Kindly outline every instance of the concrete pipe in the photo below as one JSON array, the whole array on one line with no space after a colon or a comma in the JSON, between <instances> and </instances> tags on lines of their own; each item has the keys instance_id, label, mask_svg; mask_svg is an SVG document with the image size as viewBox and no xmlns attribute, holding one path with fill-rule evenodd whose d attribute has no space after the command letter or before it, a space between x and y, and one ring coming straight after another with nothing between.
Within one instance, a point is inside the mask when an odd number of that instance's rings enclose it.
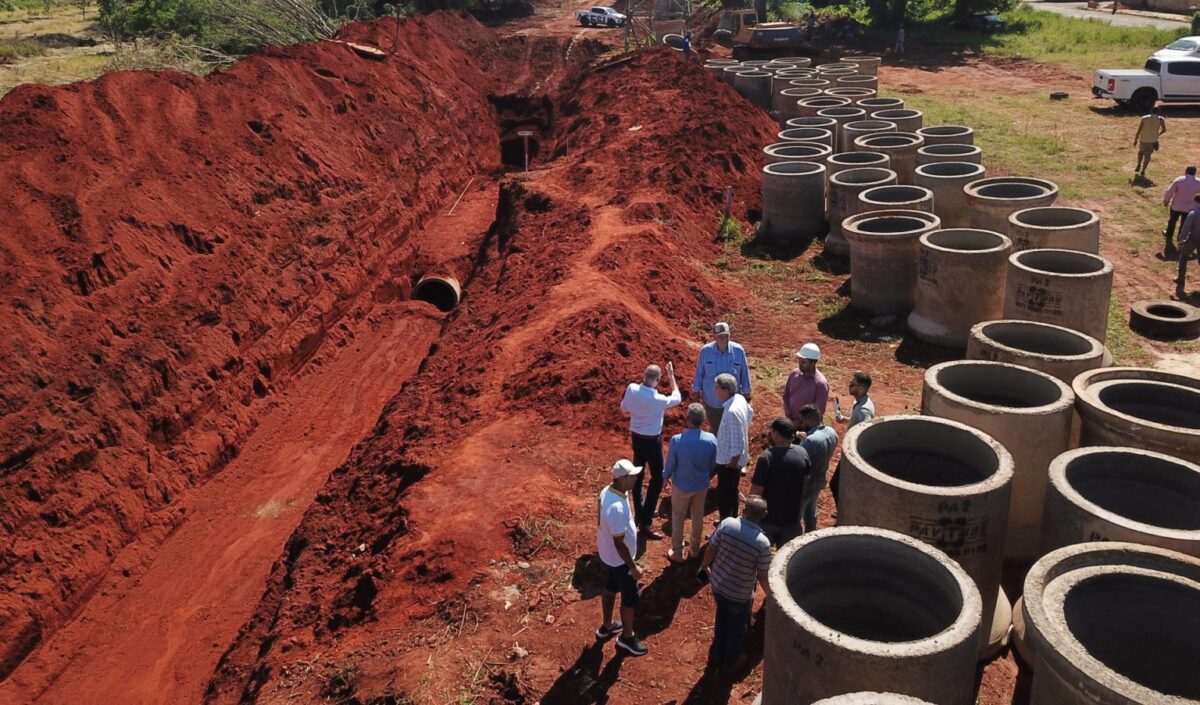
<instances>
[{"instance_id":1,"label":"concrete pipe","mask_svg":"<svg viewBox=\"0 0 1200 705\"><path fill-rule=\"evenodd\" d=\"M789 141L772 144L764 148L765 165L786 161L805 161L821 163L826 163L828 158L832 153L831 149L826 145L808 142Z\"/></svg>"},{"instance_id":2,"label":"concrete pipe","mask_svg":"<svg viewBox=\"0 0 1200 705\"><path fill-rule=\"evenodd\" d=\"M1064 547L1042 557L1025 577L1022 607L1027 642L1035 657L1030 705L1181 705L1200 702L1200 668L1196 668L1195 655L1200 652L1200 559L1164 549L1123 542L1095 542Z\"/></svg>"},{"instance_id":3,"label":"concrete pipe","mask_svg":"<svg viewBox=\"0 0 1200 705\"><path fill-rule=\"evenodd\" d=\"M965 162L981 164L982 151L978 146L970 145L942 144L925 146L918 150L917 157L917 165L939 162Z\"/></svg>"},{"instance_id":4,"label":"concrete pipe","mask_svg":"<svg viewBox=\"0 0 1200 705\"><path fill-rule=\"evenodd\" d=\"M857 72L858 66L856 63L842 61L817 65L816 68L819 71L834 71L850 69Z\"/></svg>"},{"instance_id":5,"label":"concrete pipe","mask_svg":"<svg viewBox=\"0 0 1200 705\"><path fill-rule=\"evenodd\" d=\"M744 97L765 110L769 110L771 106L771 73L763 71L749 71L737 73L734 78L734 88Z\"/></svg>"},{"instance_id":6,"label":"concrete pipe","mask_svg":"<svg viewBox=\"0 0 1200 705\"><path fill-rule=\"evenodd\" d=\"M947 144L957 144L972 145L974 141L974 131L971 127L960 125L922 127L917 131L925 140L926 145Z\"/></svg>"},{"instance_id":7,"label":"concrete pipe","mask_svg":"<svg viewBox=\"0 0 1200 705\"><path fill-rule=\"evenodd\" d=\"M441 311L446 312L454 310L460 302L462 291L460 282L453 276L439 274L439 275L423 275L412 290L412 297L417 300L424 301L432 304Z\"/></svg>"},{"instance_id":8,"label":"concrete pipe","mask_svg":"<svg viewBox=\"0 0 1200 705\"><path fill-rule=\"evenodd\" d=\"M1096 255L1068 250L1040 249L1018 252L1010 255L1006 278L1004 317L1052 323L1080 331L1104 343L1113 278L1113 266L1109 261Z\"/></svg>"},{"instance_id":9,"label":"concrete pipe","mask_svg":"<svg viewBox=\"0 0 1200 705\"><path fill-rule=\"evenodd\" d=\"M837 696L821 700L813 705L931 705L926 701L908 696L891 693L865 692L857 692Z\"/></svg>"},{"instance_id":10,"label":"concrete pipe","mask_svg":"<svg viewBox=\"0 0 1200 705\"><path fill-rule=\"evenodd\" d=\"M914 307L919 238L928 231L940 229L940 219L930 213L908 210L888 210L850 216L843 221L843 233L849 245L851 266L851 307L870 316L905 315Z\"/></svg>"},{"instance_id":11,"label":"concrete pipe","mask_svg":"<svg viewBox=\"0 0 1200 705\"><path fill-rule=\"evenodd\" d=\"M833 134L830 130L819 128L789 128L778 132L778 139L783 142L790 142L813 143L823 145L832 149L833 141Z\"/></svg>"},{"instance_id":12,"label":"concrete pipe","mask_svg":"<svg viewBox=\"0 0 1200 705\"><path fill-rule=\"evenodd\" d=\"M780 124L784 124L788 121L800 116L801 112L798 102L810 98L822 97L821 91L816 88L806 88L790 87L782 90L777 98L778 106L776 112Z\"/></svg>"},{"instance_id":13,"label":"concrete pipe","mask_svg":"<svg viewBox=\"0 0 1200 705\"><path fill-rule=\"evenodd\" d=\"M741 64L738 65L728 66L723 69L723 78L730 86L734 86L734 80L737 74L745 72L753 72L757 70L753 67L752 67Z\"/></svg>"},{"instance_id":14,"label":"concrete pipe","mask_svg":"<svg viewBox=\"0 0 1200 705\"><path fill-rule=\"evenodd\" d=\"M825 166L820 163L804 161L784 161L766 165L763 169L763 184L762 188L763 208L759 236L765 242L781 244L818 237L824 234L825 176Z\"/></svg>"},{"instance_id":15,"label":"concrete pipe","mask_svg":"<svg viewBox=\"0 0 1200 705\"><path fill-rule=\"evenodd\" d=\"M772 59L765 59L761 60L746 60L741 62L743 66L747 66L756 68L756 69L771 63L776 60Z\"/></svg>"},{"instance_id":16,"label":"concrete pipe","mask_svg":"<svg viewBox=\"0 0 1200 705\"><path fill-rule=\"evenodd\" d=\"M893 133L897 131L895 124L886 121L868 120L858 120L844 123L841 127L841 139L843 143L842 152L858 151L854 141L863 136L888 133Z\"/></svg>"},{"instance_id":17,"label":"concrete pipe","mask_svg":"<svg viewBox=\"0 0 1200 705\"><path fill-rule=\"evenodd\" d=\"M833 86L831 81L815 76L805 78L797 78L789 81L790 87L803 88L816 88L822 91Z\"/></svg>"},{"instance_id":18,"label":"concrete pipe","mask_svg":"<svg viewBox=\"0 0 1200 705\"><path fill-rule=\"evenodd\" d=\"M967 359L994 361L1019 365L1043 372L1069 385L1079 373L1100 367L1104 364L1105 352L1104 345L1092 337L1065 327L1037 322L1011 319L985 321L972 327L967 345Z\"/></svg>"},{"instance_id":19,"label":"concrete pipe","mask_svg":"<svg viewBox=\"0 0 1200 705\"><path fill-rule=\"evenodd\" d=\"M967 228L970 224L970 215L963 187L968 183L986 177L986 171L982 165L968 162L936 162L917 166L914 171L914 183L932 191L934 195L935 211L942 219L944 226L948 228Z\"/></svg>"},{"instance_id":20,"label":"concrete pipe","mask_svg":"<svg viewBox=\"0 0 1200 705\"><path fill-rule=\"evenodd\" d=\"M812 59L809 57L789 56L787 57L781 57L775 60L779 62L784 62L795 65L798 68L809 68L812 64Z\"/></svg>"},{"instance_id":21,"label":"concrete pipe","mask_svg":"<svg viewBox=\"0 0 1200 705\"><path fill-rule=\"evenodd\" d=\"M1098 255L1100 233L1099 218L1094 212L1081 208L1057 206L1044 206L1020 210L1010 214L1008 232L1013 241L1015 250L1040 249L1046 248L1074 250Z\"/></svg>"},{"instance_id":22,"label":"concrete pipe","mask_svg":"<svg viewBox=\"0 0 1200 705\"><path fill-rule=\"evenodd\" d=\"M840 57L840 62L848 64L853 64L857 66L860 75L868 75L877 76L879 66L881 62L881 57L872 55L853 55L851 56Z\"/></svg>"},{"instance_id":23,"label":"concrete pipe","mask_svg":"<svg viewBox=\"0 0 1200 705\"><path fill-rule=\"evenodd\" d=\"M896 184L873 187L862 191L858 195L856 204L851 205L849 215L874 211L899 209L923 211L929 213L934 213L934 203L932 191L921 187Z\"/></svg>"},{"instance_id":24,"label":"concrete pipe","mask_svg":"<svg viewBox=\"0 0 1200 705\"><path fill-rule=\"evenodd\" d=\"M851 101L846 98L842 98L826 96L818 96L814 97L802 99L797 103L797 116L801 117L816 116L822 110L829 108L844 107L849 106Z\"/></svg>"},{"instance_id":25,"label":"concrete pipe","mask_svg":"<svg viewBox=\"0 0 1200 705\"><path fill-rule=\"evenodd\" d=\"M1200 465L1200 378L1141 368L1100 368L1081 373L1073 382L1082 427L1081 446L1108 445L1134 447L1166 454Z\"/></svg>"},{"instance_id":26,"label":"concrete pipe","mask_svg":"<svg viewBox=\"0 0 1200 705\"><path fill-rule=\"evenodd\" d=\"M871 99L860 101L859 106L867 110L868 114L882 110L904 109L904 100L892 97L877 97Z\"/></svg>"},{"instance_id":27,"label":"concrete pipe","mask_svg":"<svg viewBox=\"0 0 1200 705\"><path fill-rule=\"evenodd\" d=\"M768 578L772 593L766 602L762 705L808 705L824 698L862 690L900 693L942 705L970 705L974 702L973 685L982 606L978 589L960 566L940 551L897 532L858 526L840 526L811 532L786 544L773 558Z\"/></svg>"},{"instance_id":28,"label":"concrete pipe","mask_svg":"<svg viewBox=\"0 0 1200 705\"><path fill-rule=\"evenodd\" d=\"M898 173L899 184L914 185L916 163L915 159L917 150L923 146L922 138L917 134L902 132L893 132L882 134L870 134L854 138L853 149L865 151L876 151L888 154L891 160L891 168Z\"/></svg>"},{"instance_id":29,"label":"concrete pipe","mask_svg":"<svg viewBox=\"0 0 1200 705\"><path fill-rule=\"evenodd\" d=\"M848 87L865 88L878 91L878 80L876 76L872 75L863 75L858 75L837 77L836 84L840 87Z\"/></svg>"},{"instance_id":30,"label":"concrete pipe","mask_svg":"<svg viewBox=\"0 0 1200 705\"><path fill-rule=\"evenodd\" d=\"M1068 545L1093 541L1122 541L1160 547L1200 558L1200 466L1168 455L1131 448L1091 447L1068 451L1055 458L1050 465L1043 520L1041 551L1046 553Z\"/></svg>"},{"instance_id":31,"label":"concrete pipe","mask_svg":"<svg viewBox=\"0 0 1200 705\"><path fill-rule=\"evenodd\" d=\"M841 97L848 98L852 101L851 106L858 107L857 102L861 100L873 97L877 95L876 91L865 88L857 88L836 87L826 89L822 92L826 95L833 97Z\"/></svg>"},{"instance_id":32,"label":"concrete pipe","mask_svg":"<svg viewBox=\"0 0 1200 705\"><path fill-rule=\"evenodd\" d=\"M719 80L723 80L724 73L724 69L728 67L730 64L719 63L706 63L703 68L712 75Z\"/></svg>"},{"instance_id":33,"label":"concrete pipe","mask_svg":"<svg viewBox=\"0 0 1200 705\"><path fill-rule=\"evenodd\" d=\"M1042 513L1050 462L1070 446L1075 396L1070 387L1058 379L1037 371L1004 363L958 360L935 365L926 371L922 395L922 413L963 423L986 433L1004 446L1012 455L1014 473L1003 554L1012 564L1027 564L1039 555Z\"/></svg>"},{"instance_id":34,"label":"concrete pipe","mask_svg":"<svg viewBox=\"0 0 1200 705\"><path fill-rule=\"evenodd\" d=\"M895 172L887 168L875 167L858 167L842 169L828 177L828 214L829 230L824 243L825 254L847 259L851 252L843 231L843 220L856 213L852 208L857 208L858 196L861 192L871 188L895 184L897 178ZM864 152L856 154L878 154Z\"/></svg>"},{"instance_id":35,"label":"concrete pipe","mask_svg":"<svg viewBox=\"0 0 1200 705\"><path fill-rule=\"evenodd\" d=\"M897 531L939 549L956 561L974 581L982 597L982 626L976 648L981 656L992 656L1006 640L1010 622L1004 622L994 635L990 627L998 602L1003 598L1006 610L1011 609L1006 597L1001 598L1000 581L1013 474L1013 459L1002 445L984 433L957 422L925 416L900 415L877 418L848 430L844 443L838 515L839 524L867 526Z\"/></svg>"},{"instance_id":36,"label":"concrete pipe","mask_svg":"<svg viewBox=\"0 0 1200 705\"><path fill-rule=\"evenodd\" d=\"M943 229L924 234L920 239L917 286L914 309L907 319L908 328L921 340L946 347L965 348L973 325L999 317L1003 307L1004 280L1011 243L1006 236L988 231L965 229Z\"/></svg>"},{"instance_id":37,"label":"concrete pipe","mask_svg":"<svg viewBox=\"0 0 1200 705\"><path fill-rule=\"evenodd\" d=\"M813 127L835 131L837 126L836 120L830 118L815 116L790 118L784 124L785 129L790 128Z\"/></svg>"},{"instance_id":38,"label":"concrete pipe","mask_svg":"<svg viewBox=\"0 0 1200 705\"><path fill-rule=\"evenodd\" d=\"M884 109L870 113L871 119L893 122L897 124L898 131L908 133L916 133L923 125L923 115L920 111L908 109Z\"/></svg>"},{"instance_id":39,"label":"concrete pipe","mask_svg":"<svg viewBox=\"0 0 1200 705\"><path fill-rule=\"evenodd\" d=\"M778 61L766 64L761 67L762 70L770 72L773 76L782 71L791 71L800 68L795 65L796 64L776 62Z\"/></svg>"},{"instance_id":40,"label":"concrete pipe","mask_svg":"<svg viewBox=\"0 0 1200 705\"><path fill-rule=\"evenodd\" d=\"M830 117L837 121L837 126L834 137L834 148L836 152L842 152L847 151L845 146L842 126L849 122L861 120L866 114L864 110L850 106L845 107L829 108L821 110L816 115L820 117Z\"/></svg>"},{"instance_id":41,"label":"concrete pipe","mask_svg":"<svg viewBox=\"0 0 1200 705\"><path fill-rule=\"evenodd\" d=\"M1056 184L1046 180L1024 177L991 177L972 182L965 187L966 198L972 214L971 225L976 228L985 229L1008 234L1008 216L1017 211L1031 207L1051 205L1057 198L1059 190Z\"/></svg>"},{"instance_id":42,"label":"concrete pipe","mask_svg":"<svg viewBox=\"0 0 1200 705\"><path fill-rule=\"evenodd\" d=\"M831 154L826 158L827 174L827 182L831 182L833 176L841 171L858 168L876 168L885 169L889 167L890 159L884 154L876 152L844 152L839 154ZM830 222L831 231L834 223ZM834 198L830 192L829 199ZM875 185L887 185L885 184L871 184Z\"/></svg>"}]
</instances>

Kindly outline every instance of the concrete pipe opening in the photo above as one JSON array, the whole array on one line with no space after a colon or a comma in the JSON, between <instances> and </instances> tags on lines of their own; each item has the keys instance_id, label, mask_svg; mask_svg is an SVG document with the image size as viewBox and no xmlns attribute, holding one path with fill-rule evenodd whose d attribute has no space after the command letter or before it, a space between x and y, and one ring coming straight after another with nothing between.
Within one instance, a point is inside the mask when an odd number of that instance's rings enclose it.
<instances>
[{"instance_id":1,"label":"concrete pipe opening","mask_svg":"<svg viewBox=\"0 0 1200 705\"><path fill-rule=\"evenodd\" d=\"M818 173L824 171L824 166L818 163L799 161L793 162L782 162L768 165L763 168L764 172L776 176L806 176Z\"/></svg>"},{"instance_id":2,"label":"concrete pipe opening","mask_svg":"<svg viewBox=\"0 0 1200 705\"><path fill-rule=\"evenodd\" d=\"M1076 275L1091 275L1101 273L1112 268L1112 264L1097 256L1077 251L1041 249L1015 253L1011 257L1013 263L1024 268L1044 273L1069 276Z\"/></svg>"},{"instance_id":3,"label":"concrete pipe opening","mask_svg":"<svg viewBox=\"0 0 1200 705\"><path fill-rule=\"evenodd\" d=\"M859 197L865 205L865 211L876 210L887 208L907 208L932 212L933 193L928 189L916 186L894 185L886 185L870 188L860 193Z\"/></svg>"},{"instance_id":4,"label":"concrete pipe opening","mask_svg":"<svg viewBox=\"0 0 1200 705\"><path fill-rule=\"evenodd\" d=\"M820 89L816 88L794 87L789 87L779 91L779 95L783 98L789 98L797 101L808 98L819 97L821 93Z\"/></svg>"},{"instance_id":5,"label":"concrete pipe opening","mask_svg":"<svg viewBox=\"0 0 1200 705\"><path fill-rule=\"evenodd\" d=\"M841 526L812 532L785 545L774 557L768 576L773 596L768 600L764 649L762 705L792 705L860 690L899 692L944 705L970 705L973 701L972 684L982 607L978 589L962 568L942 552L897 532L861 526Z\"/></svg>"},{"instance_id":6,"label":"concrete pipe opening","mask_svg":"<svg viewBox=\"0 0 1200 705\"><path fill-rule=\"evenodd\" d=\"M812 705L931 705L927 701L912 697L893 693L863 692L857 692L837 696L821 700Z\"/></svg>"},{"instance_id":7,"label":"concrete pipe opening","mask_svg":"<svg viewBox=\"0 0 1200 705\"><path fill-rule=\"evenodd\" d=\"M849 98L855 103L862 99L873 97L877 94L876 90L868 88L838 86L840 87L829 88L825 90L826 95L837 97ZM866 113L864 108L864 114Z\"/></svg>"},{"instance_id":8,"label":"concrete pipe opening","mask_svg":"<svg viewBox=\"0 0 1200 705\"><path fill-rule=\"evenodd\" d=\"M963 228L933 231L922 236L921 240L922 244L935 248L953 252L989 253L1002 251L1011 245L1008 238L998 233L983 230Z\"/></svg>"},{"instance_id":9,"label":"concrete pipe opening","mask_svg":"<svg viewBox=\"0 0 1200 705\"><path fill-rule=\"evenodd\" d=\"M510 167L523 168L525 164L525 148L528 143L528 157L531 164L538 154L540 147L540 140L536 136L526 137L519 136L515 132L501 139L500 144L500 151L501 163Z\"/></svg>"},{"instance_id":10,"label":"concrete pipe opening","mask_svg":"<svg viewBox=\"0 0 1200 705\"><path fill-rule=\"evenodd\" d=\"M1016 211L1009 216L1009 229L1014 238L1014 243L1018 250L1046 248L1077 250L1094 254L1098 253L1100 236L1099 217L1088 209L1058 206L1042 206Z\"/></svg>"},{"instance_id":11,"label":"concrete pipe opening","mask_svg":"<svg viewBox=\"0 0 1200 705\"><path fill-rule=\"evenodd\" d=\"M1146 368L1108 367L1084 371L1071 382L1077 397L1077 410L1082 423L1081 446L1106 445L1136 447L1167 454L1200 465L1200 378Z\"/></svg>"},{"instance_id":12,"label":"concrete pipe opening","mask_svg":"<svg viewBox=\"0 0 1200 705\"><path fill-rule=\"evenodd\" d=\"M892 132L896 131L896 124L891 122L876 120L859 120L847 124L847 127L864 132L885 131L884 132L890 131Z\"/></svg>"},{"instance_id":13,"label":"concrete pipe opening","mask_svg":"<svg viewBox=\"0 0 1200 705\"><path fill-rule=\"evenodd\" d=\"M871 167L886 168L890 160L887 155L877 152L845 152L831 155L828 159L829 163L846 169Z\"/></svg>"},{"instance_id":14,"label":"concrete pipe opening","mask_svg":"<svg viewBox=\"0 0 1200 705\"><path fill-rule=\"evenodd\" d=\"M863 116L866 112L860 108L848 107L839 107L835 108L829 108L819 111L818 117L829 117L842 122Z\"/></svg>"},{"instance_id":15,"label":"concrete pipe opening","mask_svg":"<svg viewBox=\"0 0 1200 705\"><path fill-rule=\"evenodd\" d=\"M1073 395L1066 385L1052 377L1014 365L976 361L955 361L936 365L927 372L927 383L940 388L942 394L960 398L975 405L1006 408L1013 410L1028 410L1060 405L1069 408L1073 402Z\"/></svg>"},{"instance_id":16,"label":"concrete pipe opening","mask_svg":"<svg viewBox=\"0 0 1200 705\"><path fill-rule=\"evenodd\" d=\"M432 304L441 311L446 312L454 310L459 303L461 296L461 286L456 278L444 275L426 275L419 280L413 290L413 298Z\"/></svg>"},{"instance_id":17,"label":"concrete pipe opening","mask_svg":"<svg viewBox=\"0 0 1200 705\"><path fill-rule=\"evenodd\" d=\"M972 145L950 144L939 144L935 145L927 145L920 148L917 153L917 164L923 164L952 161L961 162L981 163L982 151L978 146Z\"/></svg>"},{"instance_id":18,"label":"concrete pipe opening","mask_svg":"<svg viewBox=\"0 0 1200 705\"><path fill-rule=\"evenodd\" d=\"M837 125L837 121L833 118L821 117L813 115L788 119L785 123L785 128L792 128L813 127L832 130L836 129Z\"/></svg>"},{"instance_id":19,"label":"concrete pipe opening","mask_svg":"<svg viewBox=\"0 0 1200 705\"><path fill-rule=\"evenodd\" d=\"M801 88L811 88L824 89L832 85L830 81L824 79L812 78L799 78L788 81L790 87Z\"/></svg>"},{"instance_id":20,"label":"concrete pipe opening","mask_svg":"<svg viewBox=\"0 0 1200 705\"><path fill-rule=\"evenodd\" d=\"M868 149L875 148L893 148L911 146L919 143L920 139L914 135L904 134L889 134L885 133L880 135L870 135L858 138L857 143Z\"/></svg>"},{"instance_id":21,"label":"concrete pipe opening","mask_svg":"<svg viewBox=\"0 0 1200 705\"><path fill-rule=\"evenodd\" d=\"M863 167L844 170L831 177L831 181L841 185L886 184L895 179L895 172L884 168Z\"/></svg>"},{"instance_id":22,"label":"concrete pipe opening","mask_svg":"<svg viewBox=\"0 0 1200 705\"><path fill-rule=\"evenodd\" d=\"M869 99L863 100L859 102L859 106L871 112L882 110L903 109L904 103L902 99L887 97L877 97Z\"/></svg>"},{"instance_id":23,"label":"concrete pipe opening","mask_svg":"<svg viewBox=\"0 0 1200 705\"><path fill-rule=\"evenodd\" d=\"M1015 212L1011 217L1014 222L1023 226L1045 228L1075 228L1087 225L1098 221L1098 215L1086 209L1060 206L1050 206L1027 209Z\"/></svg>"},{"instance_id":24,"label":"concrete pipe opening","mask_svg":"<svg viewBox=\"0 0 1200 705\"><path fill-rule=\"evenodd\" d=\"M854 451L869 468L903 482L934 487L963 487L987 482L996 478L1001 472L1002 459L996 450L1000 446L990 444L984 436L959 424L930 417L903 417L893 416L865 426L858 435ZM1006 479L1011 480L1011 465Z\"/></svg>"},{"instance_id":25,"label":"concrete pipe opening","mask_svg":"<svg viewBox=\"0 0 1200 705\"><path fill-rule=\"evenodd\" d=\"M899 108L897 109L888 109L878 110L871 113L872 118L896 123L902 127L916 123L912 129L906 129L903 131L914 131L921 128L920 122L923 120L923 113L919 111L910 109Z\"/></svg>"},{"instance_id":26,"label":"concrete pipe opening","mask_svg":"<svg viewBox=\"0 0 1200 705\"><path fill-rule=\"evenodd\" d=\"M973 144L974 131L971 127L963 125L945 125L924 127L917 131L926 139L927 144Z\"/></svg>"},{"instance_id":27,"label":"concrete pipe opening","mask_svg":"<svg viewBox=\"0 0 1200 705\"><path fill-rule=\"evenodd\" d=\"M926 230L929 226L928 222L916 218L902 217L883 217L861 221L856 224L858 230L863 233L875 235L906 235Z\"/></svg>"},{"instance_id":28,"label":"concrete pipe opening","mask_svg":"<svg viewBox=\"0 0 1200 705\"><path fill-rule=\"evenodd\" d=\"M946 347L963 348L967 345L971 327L980 321L991 320L1000 315L1003 307L1003 283L1012 241L1000 234L976 229L946 228L921 235L919 246L918 282L914 308L907 320L908 328L921 340ZM939 195L935 192L933 202L938 205Z\"/></svg>"},{"instance_id":29,"label":"concrete pipe opening","mask_svg":"<svg viewBox=\"0 0 1200 705\"><path fill-rule=\"evenodd\" d=\"M831 153L831 149L827 145L808 142L782 142L769 145L763 150L767 163L771 163L783 161L819 161L827 158Z\"/></svg>"},{"instance_id":30,"label":"concrete pipe opening","mask_svg":"<svg viewBox=\"0 0 1200 705\"><path fill-rule=\"evenodd\" d=\"M1163 454L1131 448L1093 447L1073 450L1059 455L1050 465L1042 550L1047 552L1064 546L1096 539L1111 541L1128 541L1161 547L1200 557L1200 466Z\"/></svg>"},{"instance_id":31,"label":"concrete pipe opening","mask_svg":"<svg viewBox=\"0 0 1200 705\"><path fill-rule=\"evenodd\" d=\"M827 146L832 147L833 138L833 134L830 130L819 128L789 128L778 133L778 139L785 142L811 142Z\"/></svg>"},{"instance_id":32,"label":"concrete pipe opening","mask_svg":"<svg viewBox=\"0 0 1200 705\"><path fill-rule=\"evenodd\" d=\"M1087 358L1101 355L1103 347L1099 342L1077 331L1055 325L1029 321L1009 320L999 320L980 323L976 327L979 337L997 347L1009 349L1021 353L1029 353L1057 358Z\"/></svg>"},{"instance_id":33,"label":"concrete pipe opening","mask_svg":"<svg viewBox=\"0 0 1200 705\"><path fill-rule=\"evenodd\" d=\"M858 64L847 62L832 62L834 63L821 64L816 66L817 70L821 71L836 70L843 70L847 69L858 70Z\"/></svg>"},{"instance_id":34,"label":"concrete pipe opening","mask_svg":"<svg viewBox=\"0 0 1200 705\"><path fill-rule=\"evenodd\" d=\"M1142 421L1200 431L1200 391L1186 387L1149 381L1117 380L1098 386L1095 396L1100 403L1118 412Z\"/></svg>"},{"instance_id":35,"label":"concrete pipe opening","mask_svg":"<svg viewBox=\"0 0 1200 705\"><path fill-rule=\"evenodd\" d=\"M846 98L823 96L803 99L798 102L799 106L805 109L811 110L814 115L821 110L838 107L844 107L850 105L850 100Z\"/></svg>"},{"instance_id":36,"label":"concrete pipe opening","mask_svg":"<svg viewBox=\"0 0 1200 705\"><path fill-rule=\"evenodd\" d=\"M960 178L983 174L985 170L981 165L969 162L936 162L920 165L916 170L919 175L935 178Z\"/></svg>"},{"instance_id":37,"label":"concrete pipe opening","mask_svg":"<svg viewBox=\"0 0 1200 705\"><path fill-rule=\"evenodd\" d=\"M1001 199L1019 199L1037 197L1047 194L1048 190L1037 185L1020 183L995 183L979 187L974 191L982 197Z\"/></svg>"}]
</instances>

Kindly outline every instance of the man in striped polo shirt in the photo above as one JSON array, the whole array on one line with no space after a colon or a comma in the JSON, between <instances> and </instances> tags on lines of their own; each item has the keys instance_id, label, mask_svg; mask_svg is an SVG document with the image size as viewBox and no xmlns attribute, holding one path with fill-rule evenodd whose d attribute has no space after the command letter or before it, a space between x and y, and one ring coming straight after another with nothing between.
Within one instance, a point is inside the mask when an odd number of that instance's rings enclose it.
<instances>
[{"instance_id":1,"label":"man in striped polo shirt","mask_svg":"<svg viewBox=\"0 0 1200 705\"><path fill-rule=\"evenodd\" d=\"M748 628L755 592L756 583L761 585L765 594L771 594L766 576L771 560L770 542L759 526L767 510L767 503L761 496L751 495L746 499L742 518L731 517L723 520L710 538L701 565L701 575L707 569L716 605L716 614L713 639L708 658L708 667L728 675L735 669Z\"/></svg>"}]
</instances>

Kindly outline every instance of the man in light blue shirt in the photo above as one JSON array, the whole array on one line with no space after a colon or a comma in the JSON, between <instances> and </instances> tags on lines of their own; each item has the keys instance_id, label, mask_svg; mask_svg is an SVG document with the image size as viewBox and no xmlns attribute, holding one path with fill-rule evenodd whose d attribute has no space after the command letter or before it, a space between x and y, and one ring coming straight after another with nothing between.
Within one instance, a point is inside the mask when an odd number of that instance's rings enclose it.
<instances>
[{"instance_id":1,"label":"man in light blue shirt","mask_svg":"<svg viewBox=\"0 0 1200 705\"><path fill-rule=\"evenodd\" d=\"M633 491L634 509L639 529L648 538L661 539L662 535L653 530L652 522L656 512L662 485L664 460L661 439L664 411L681 404L681 394L674 375L673 363L667 362L667 375L671 390L670 395L663 395L656 390L663 371L656 365L649 365L645 370L642 384L632 383L626 389L621 404L621 411L630 418L631 441L634 465L648 468L651 478L643 501L641 474Z\"/></svg>"},{"instance_id":2,"label":"man in light blue shirt","mask_svg":"<svg viewBox=\"0 0 1200 705\"><path fill-rule=\"evenodd\" d=\"M817 530L817 511L820 492L825 486L828 466L838 442L838 437L834 429L824 425L820 412L814 404L807 404L800 409L800 419L806 435L800 444L809 454L812 468L810 479L806 484L802 499L801 512L805 533Z\"/></svg>"},{"instance_id":3,"label":"man in light blue shirt","mask_svg":"<svg viewBox=\"0 0 1200 705\"><path fill-rule=\"evenodd\" d=\"M732 375L737 382L738 389L748 404L751 399L751 386L748 361L743 347L730 339L730 325L725 322L717 322L714 327L714 340L702 347L698 358L692 386L693 395L700 393L699 399L704 405L711 432L715 434L719 432L723 409L715 391L715 382L717 375L725 373Z\"/></svg>"},{"instance_id":4,"label":"man in light blue shirt","mask_svg":"<svg viewBox=\"0 0 1200 705\"><path fill-rule=\"evenodd\" d=\"M684 520L691 516L691 535L687 559L698 555L703 526L705 500L715 468L717 441L715 436L701 429L705 419L705 411L702 404L692 402L687 409L687 430L670 438L663 478L670 489L672 512L672 547L668 554L669 561L683 562L683 536Z\"/></svg>"}]
</instances>

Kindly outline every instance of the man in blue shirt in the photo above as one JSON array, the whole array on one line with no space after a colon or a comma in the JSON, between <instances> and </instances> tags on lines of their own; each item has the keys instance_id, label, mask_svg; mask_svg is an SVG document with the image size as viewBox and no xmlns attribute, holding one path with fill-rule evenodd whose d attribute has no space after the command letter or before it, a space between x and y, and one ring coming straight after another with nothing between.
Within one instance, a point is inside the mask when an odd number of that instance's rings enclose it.
<instances>
[{"instance_id":1,"label":"man in blue shirt","mask_svg":"<svg viewBox=\"0 0 1200 705\"><path fill-rule=\"evenodd\" d=\"M806 485L802 501L801 512L805 533L816 530L818 501L820 492L826 485L827 469L833 453L838 443L838 437L834 429L824 425L820 412L815 405L809 404L800 409L800 420L806 434L800 444L808 453L812 468L809 481Z\"/></svg>"},{"instance_id":2,"label":"man in blue shirt","mask_svg":"<svg viewBox=\"0 0 1200 705\"><path fill-rule=\"evenodd\" d=\"M718 374L729 373L737 380L739 392L749 404L751 400L751 387L748 361L743 347L730 339L730 325L725 322L718 322L714 327L714 340L702 347L698 358L692 386L693 395L700 393L699 399L704 405L710 429L713 434L718 433L723 412L722 405L715 392L715 381Z\"/></svg>"},{"instance_id":3,"label":"man in blue shirt","mask_svg":"<svg viewBox=\"0 0 1200 705\"><path fill-rule=\"evenodd\" d=\"M705 419L705 411L702 404L692 402L687 409L687 430L670 438L663 478L670 491L672 514L672 547L668 554L669 561L678 562L685 560L683 553L683 531L685 518L691 517L691 535L687 559L698 555L702 532L705 502L714 470L717 447L716 436L701 429Z\"/></svg>"}]
</instances>

